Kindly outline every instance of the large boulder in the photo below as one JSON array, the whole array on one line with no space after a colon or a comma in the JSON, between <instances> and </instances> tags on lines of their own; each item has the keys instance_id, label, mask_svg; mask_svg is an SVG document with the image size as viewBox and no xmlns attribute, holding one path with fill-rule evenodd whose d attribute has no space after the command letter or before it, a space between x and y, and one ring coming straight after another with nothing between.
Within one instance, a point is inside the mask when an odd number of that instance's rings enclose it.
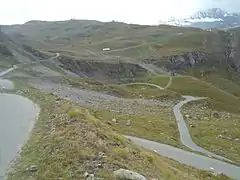
<instances>
[{"instance_id":1,"label":"large boulder","mask_svg":"<svg viewBox=\"0 0 240 180\"><path fill-rule=\"evenodd\" d=\"M145 176L144 178L144 176L140 174L129 170L124 169L120 169L116 171L114 171L114 175L119 179L130 180L147 180Z\"/></svg>"}]
</instances>

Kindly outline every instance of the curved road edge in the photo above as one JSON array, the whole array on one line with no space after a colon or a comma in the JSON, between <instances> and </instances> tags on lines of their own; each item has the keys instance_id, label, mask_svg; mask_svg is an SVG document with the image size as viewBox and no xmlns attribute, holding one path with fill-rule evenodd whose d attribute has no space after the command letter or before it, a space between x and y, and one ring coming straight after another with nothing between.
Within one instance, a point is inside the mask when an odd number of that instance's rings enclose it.
<instances>
[{"instance_id":1,"label":"curved road edge","mask_svg":"<svg viewBox=\"0 0 240 180\"><path fill-rule=\"evenodd\" d=\"M223 160L233 163L234 162L226 158L215 154L211 152L210 152L194 143L189 132L186 122L185 122L182 114L181 111L182 106L192 101L194 101L206 99L206 98L195 97L189 96L183 96L185 99L174 106L173 109L174 115L177 123L181 141L183 145L191 149L191 150L205 154L210 157L212 157Z\"/></svg>"},{"instance_id":2,"label":"curved road edge","mask_svg":"<svg viewBox=\"0 0 240 180\"><path fill-rule=\"evenodd\" d=\"M221 173L230 177L234 179L240 180L240 167L237 166L232 164L228 163L215 159L214 159L201 155L190 152L177 148L167 145L143 139L130 136L125 136L126 138L130 140L137 145L149 150L153 150L156 153L160 155L174 160L179 162L180 163L200 169L208 171L211 171L217 174L221 174Z\"/></svg>"},{"instance_id":3,"label":"curved road edge","mask_svg":"<svg viewBox=\"0 0 240 180\"><path fill-rule=\"evenodd\" d=\"M181 107L186 104L192 101L194 101L206 99L207 98L197 97L188 96L184 96L182 97L186 100L181 101L173 107L173 110L175 118L177 123L181 141L183 145L196 152L199 152L204 154L208 156L208 157L212 157L229 162L234 163L233 161L221 156L215 154L201 147L194 143L192 139L185 121L184 120L184 119L181 112ZM164 88L158 85L149 83L135 83L121 84L124 85L145 85L155 87L161 90L163 90L171 86L172 82L172 78L171 76L168 83Z\"/></svg>"}]
</instances>

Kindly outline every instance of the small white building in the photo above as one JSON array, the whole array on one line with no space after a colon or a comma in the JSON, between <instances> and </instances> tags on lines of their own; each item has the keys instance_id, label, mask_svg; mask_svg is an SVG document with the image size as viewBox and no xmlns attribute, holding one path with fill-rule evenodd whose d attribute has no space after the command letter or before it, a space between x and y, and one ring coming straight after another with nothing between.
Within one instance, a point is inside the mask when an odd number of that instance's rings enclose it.
<instances>
[{"instance_id":1,"label":"small white building","mask_svg":"<svg viewBox=\"0 0 240 180\"><path fill-rule=\"evenodd\" d=\"M108 48L103 48L102 51L110 51L112 49Z\"/></svg>"}]
</instances>

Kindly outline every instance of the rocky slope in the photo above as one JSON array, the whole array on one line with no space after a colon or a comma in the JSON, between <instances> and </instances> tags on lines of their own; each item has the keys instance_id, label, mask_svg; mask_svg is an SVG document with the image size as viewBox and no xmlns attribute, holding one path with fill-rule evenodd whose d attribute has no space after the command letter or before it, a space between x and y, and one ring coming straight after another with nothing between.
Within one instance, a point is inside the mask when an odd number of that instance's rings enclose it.
<instances>
[{"instance_id":1,"label":"rocky slope","mask_svg":"<svg viewBox=\"0 0 240 180\"><path fill-rule=\"evenodd\" d=\"M106 63L106 62L97 61L91 60L93 61L85 60L74 60L67 58L61 57L59 58L60 66L63 68L74 73L79 75L80 76L93 77L97 79L108 80L132 79L136 78L145 77L147 74L147 70L143 68L136 64L126 63L127 62L119 63L110 62Z\"/></svg>"},{"instance_id":2,"label":"rocky slope","mask_svg":"<svg viewBox=\"0 0 240 180\"><path fill-rule=\"evenodd\" d=\"M170 71L179 71L183 70L187 68L195 67L203 63L207 60L208 56L207 53L206 53L202 51L192 51L194 52L189 52L177 55L162 57L159 59L145 59L144 62L153 64L160 67L165 67Z\"/></svg>"}]
</instances>

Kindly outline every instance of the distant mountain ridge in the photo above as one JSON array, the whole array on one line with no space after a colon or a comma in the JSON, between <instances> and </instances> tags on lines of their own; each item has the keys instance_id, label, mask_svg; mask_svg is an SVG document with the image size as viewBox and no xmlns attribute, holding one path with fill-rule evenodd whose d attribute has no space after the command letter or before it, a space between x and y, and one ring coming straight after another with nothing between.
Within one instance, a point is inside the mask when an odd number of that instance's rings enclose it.
<instances>
[{"instance_id":1,"label":"distant mountain ridge","mask_svg":"<svg viewBox=\"0 0 240 180\"><path fill-rule=\"evenodd\" d=\"M188 18L180 19L173 18L163 23L166 24L178 26L189 27L195 27L205 29L210 29L214 28L223 29L229 28L240 27L240 13L234 12L236 13L231 13L223 10L219 8L214 8L204 11L198 11Z\"/></svg>"}]
</instances>

